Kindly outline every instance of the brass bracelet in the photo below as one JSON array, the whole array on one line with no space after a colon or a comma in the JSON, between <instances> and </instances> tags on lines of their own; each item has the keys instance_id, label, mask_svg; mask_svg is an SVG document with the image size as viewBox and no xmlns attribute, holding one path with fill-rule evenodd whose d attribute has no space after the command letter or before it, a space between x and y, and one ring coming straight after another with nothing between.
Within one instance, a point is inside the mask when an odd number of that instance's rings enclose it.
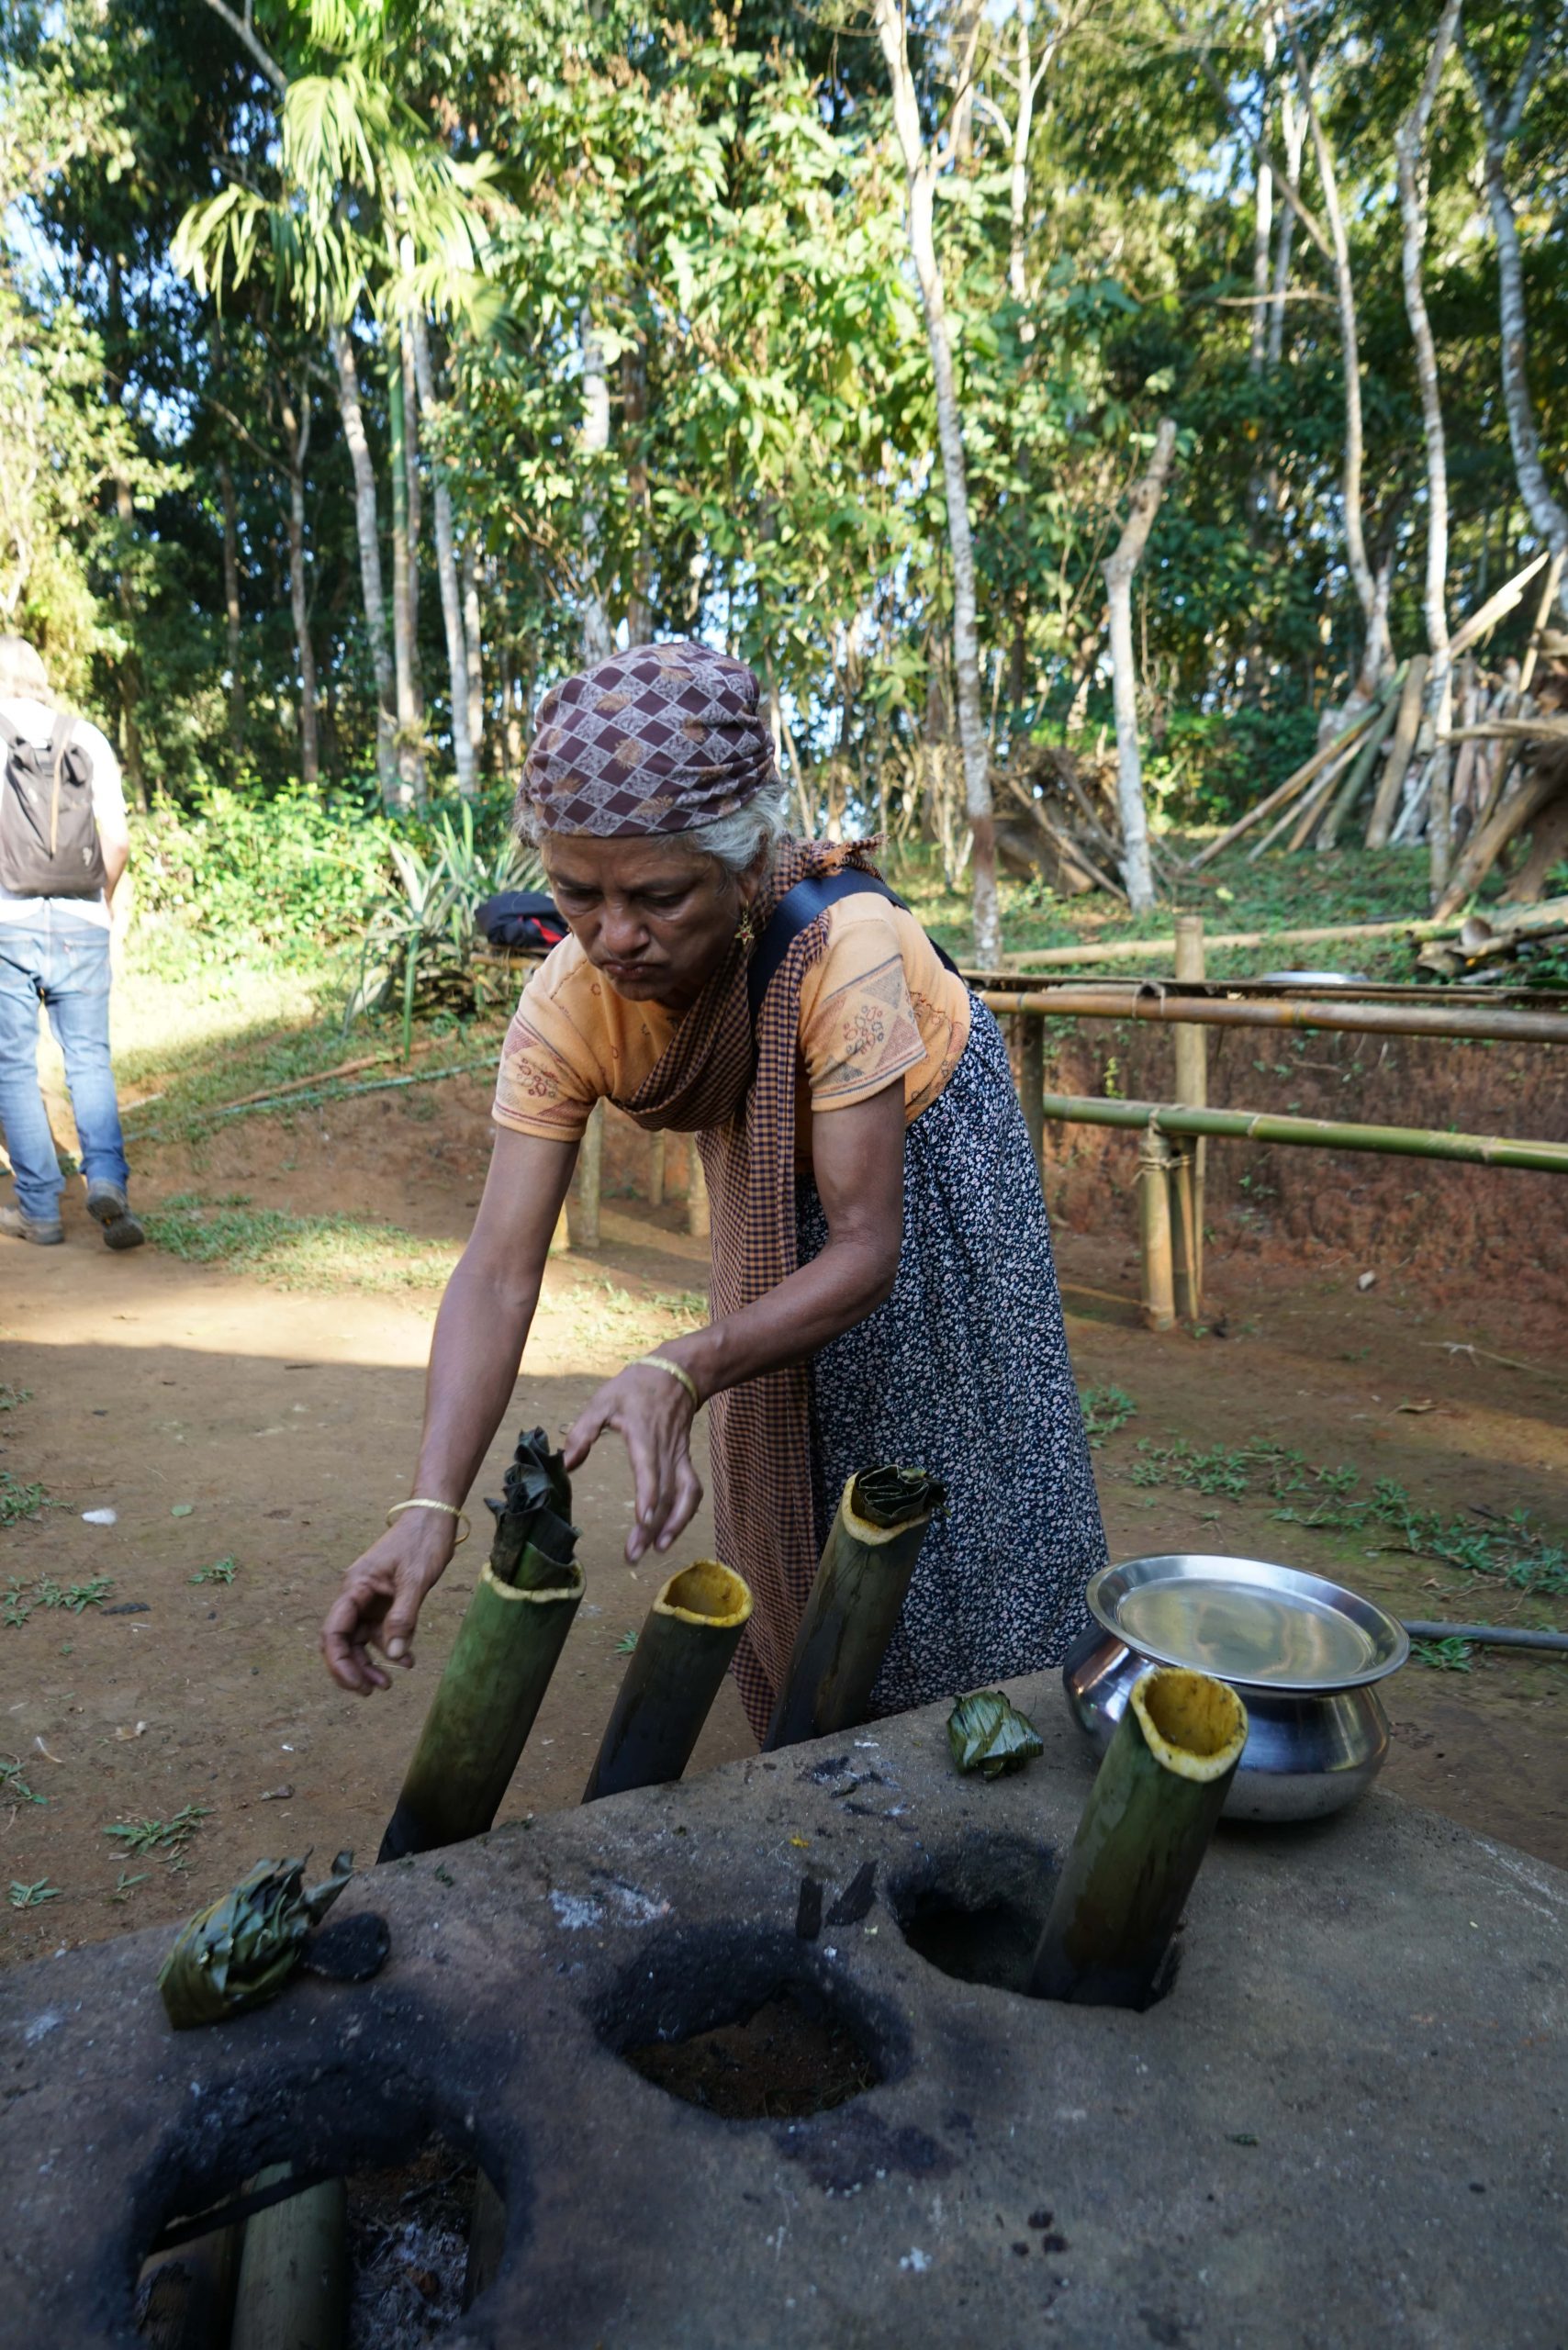
<instances>
[{"instance_id":1,"label":"brass bracelet","mask_svg":"<svg viewBox=\"0 0 1568 2350\"><path fill-rule=\"evenodd\" d=\"M460 1529L455 1538L454 1548L459 1546L468 1539L471 1528L467 1514L458 1506L430 1497L412 1497L391 1506L386 1513L386 1523L389 1528L401 1513L411 1508L422 1508L449 1515L458 1521Z\"/></svg>"},{"instance_id":2,"label":"brass bracelet","mask_svg":"<svg viewBox=\"0 0 1568 2350\"><path fill-rule=\"evenodd\" d=\"M658 1368L677 1380L686 1391L691 1402L694 1413L701 1408L701 1400L694 1382L683 1367L667 1358L655 1353L637 1359L639 1365Z\"/></svg>"}]
</instances>

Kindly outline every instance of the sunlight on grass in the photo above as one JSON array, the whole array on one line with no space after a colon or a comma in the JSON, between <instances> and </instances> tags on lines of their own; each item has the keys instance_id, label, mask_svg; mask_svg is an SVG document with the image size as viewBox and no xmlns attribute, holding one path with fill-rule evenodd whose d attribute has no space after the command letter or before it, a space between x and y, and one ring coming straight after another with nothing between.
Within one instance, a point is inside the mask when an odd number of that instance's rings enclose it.
<instances>
[{"instance_id":1,"label":"sunlight on grass","mask_svg":"<svg viewBox=\"0 0 1568 2350\"><path fill-rule=\"evenodd\" d=\"M431 1241L386 1224L345 1216L295 1216L279 1210L253 1207L246 1195L231 1194L212 1202L195 1194L180 1194L142 1214L152 1245L188 1261L249 1270L276 1288L328 1292L347 1289L383 1292L436 1288L444 1284L459 1252L455 1244Z\"/></svg>"}]
</instances>

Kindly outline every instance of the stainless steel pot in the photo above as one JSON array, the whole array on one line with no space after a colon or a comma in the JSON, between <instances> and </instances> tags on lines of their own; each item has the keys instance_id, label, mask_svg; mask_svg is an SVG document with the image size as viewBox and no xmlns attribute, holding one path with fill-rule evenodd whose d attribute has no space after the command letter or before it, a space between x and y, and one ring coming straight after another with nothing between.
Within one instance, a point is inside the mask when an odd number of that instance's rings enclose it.
<instances>
[{"instance_id":1,"label":"stainless steel pot","mask_svg":"<svg viewBox=\"0 0 1568 2350\"><path fill-rule=\"evenodd\" d=\"M1155 1662L1184 1664L1214 1673L1236 1687L1249 1713L1249 1733L1223 1816L1271 1822L1325 1817L1356 1800L1373 1781L1388 1752L1390 1725L1373 1684L1402 1665L1409 1649L1403 1628L1380 1607L1322 1578L1265 1561L1169 1553L1103 1569L1092 1578L1085 1596L1096 1621L1070 1654L1062 1671L1068 1700L1080 1727L1102 1751L1108 1744L1137 1679Z\"/></svg>"}]
</instances>

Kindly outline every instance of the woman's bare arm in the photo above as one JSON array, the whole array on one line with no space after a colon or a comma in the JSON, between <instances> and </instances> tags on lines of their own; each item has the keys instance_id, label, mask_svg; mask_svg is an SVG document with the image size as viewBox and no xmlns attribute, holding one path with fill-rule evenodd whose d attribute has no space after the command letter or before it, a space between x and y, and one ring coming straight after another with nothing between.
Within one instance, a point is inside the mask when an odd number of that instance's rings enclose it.
<instances>
[{"instance_id":1,"label":"woman's bare arm","mask_svg":"<svg viewBox=\"0 0 1568 2350\"><path fill-rule=\"evenodd\" d=\"M903 1083L899 1080L868 1101L812 1117L813 1170L830 1236L821 1254L744 1310L656 1349L687 1371L702 1401L714 1393L811 1356L865 1318L891 1292L902 1239L904 1112ZM618 1428L627 1444L634 1476L636 1517L625 1550L633 1561L650 1547L666 1550L695 1513L702 1495L688 1449L694 1407L681 1385L665 1371L634 1363L600 1389L570 1431L566 1445L566 1467L577 1468L606 1427Z\"/></svg>"},{"instance_id":2,"label":"woman's bare arm","mask_svg":"<svg viewBox=\"0 0 1568 2350\"><path fill-rule=\"evenodd\" d=\"M576 1161L576 1147L498 1129L487 1184L470 1239L448 1283L435 1326L427 1379L424 1425L412 1494L457 1505L464 1502L508 1406L536 1304L548 1248ZM320 1643L329 1672L341 1686L362 1695L388 1685L386 1674L368 1653L372 1644L392 1662L411 1667L413 1630L422 1601L443 1570L454 1548L457 1521L441 1511L406 1511L348 1571L342 1592L326 1619Z\"/></svg>"}]
</instances>

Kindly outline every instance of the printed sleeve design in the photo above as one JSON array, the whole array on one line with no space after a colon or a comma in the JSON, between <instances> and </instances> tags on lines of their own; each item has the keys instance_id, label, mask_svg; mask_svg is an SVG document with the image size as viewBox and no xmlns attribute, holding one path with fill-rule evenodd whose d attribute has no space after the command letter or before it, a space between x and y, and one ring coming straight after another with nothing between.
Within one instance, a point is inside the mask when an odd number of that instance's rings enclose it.
<instances>
[{"instance_id":1,"label":"printed sleeve design","mask_svg":"<svg viewBox=\"0 0 1568 2350\"><path fill-rule=\"evenodd\" d=\"M502 1052L492 1113L496 1123L513 1130L551 1139L572 1140L583 1135L596 1095L580 1070L573 1068L526 1017L521 1005L509 1027Z\"/></svg>"},{"instance_id":2,"label":"printed sleeve design","mask_svg":"<svg viewBox=\"0 0 1568 2350\"><path fill-rule=\"evenodd\" d=\"M909 993L902 957L896 953L820 996L801 1039L814 1108L842 1107L873 1095L924 1059L925 1046Z\"/></svg>"}]
</instances>

